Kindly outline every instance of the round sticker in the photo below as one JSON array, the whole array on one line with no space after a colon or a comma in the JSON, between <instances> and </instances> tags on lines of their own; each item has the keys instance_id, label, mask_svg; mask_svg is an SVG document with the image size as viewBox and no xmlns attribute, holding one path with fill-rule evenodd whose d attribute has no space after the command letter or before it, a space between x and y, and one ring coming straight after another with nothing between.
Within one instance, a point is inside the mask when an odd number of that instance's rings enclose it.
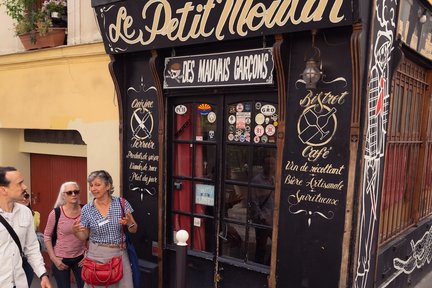
<instances>
[{"instance_id":1,"label":"round sticker","mask_svg":"<svg viewBox=\"0 0 432 288\"><path fill-rule=\"evenodd\" d=\"M261 136L263 135L265 131L263 126L262 125L258 125L254 128L254 132L256 136Z\"/></svg>"},{"instance_id":2,"label":"round sticker","mask_svg":"<svg viewBox=\"0 0 432 288\"><path fill-rule=\"evenodd\" d=\"M244 107L242 103L238 103L236 107L236 111L238 112L242 112L244 108Z\"/></svg>"},{"instance_id":3,"label":"round sticker","mask_svg":"<svg viewBox=\"0 0 432 288\"><path fill-rule=\"evenodd\" d=\"M276 128L278 126L278 122L276 121L275 120L273 124Z\"/></svg>"},{"instance_id":4,"label":"round sticker","mask_svg":"<svg viewBox=\"0 0 432 288\"><path fill-rule=\"evenodd\" d=\"M175 113L179 115L184 115L187 111L187 107L184 105L177 105L174 110L175 110Z\"/></svg>"},{"instance_id":5,"label":"round sticker","mask_svg":"<svg viewBox=\"0 0 432 288\"><path fill-rule=\"evenodd\" d=\"M207 116L208 122L210 123L214 123L216 119L216 113L214 112L210 112Z\"/></svg>"},{"instance_id":6,"label":"round sticker","mask_svg":"<svg viewBox=\"0 0 432 288\"><path fill-rule=\"evenodd\" d=\"M264 134L261 138L261 142L263 143L267 143L268 141L268 137L265 135Z\"/></svg>"},{"instance_id":7,"label":"round sticker","mask_svg":"<svg viewBox=\"0 0 432 288\"><path fill-rule=\"evenodd\" d=\"M240 142L244 142L245 140L245 136L244 135L240 135Z\"/></svg>"},{"instance_id":8,"label":"round sticker","mask_svg":"<svg viewBox=\"0 0 432 288\"><path fill-rule=\"evenodd\" d=\"M277 115L276 113L272 115L271 118L273 121L277 121L278 119L278 113Z\"/></svg>"},{"instance_id":9,"label":"round sticker","mask_svg":"<svg viewBox=\"0 0 432 288\"><path fill-rule=\"evenodd\" d=\"M255 136L254 139L254 143L259 143L260 141L260 137L259 136Z\"/></svg>"},{"instance_id":10,"label":"round sticker","mask_svg":"<svg viewBox=\"0 0 432 288\"><path fill-rule=\"evenodd\" d=\"M228 121L230 124L234 124L236 121L236 117L234 115L230 115L228 119Z\"/></svg>"},{"instance_id":11,"label":"round sticker","mask_svg":"<svg viewBox=\"0 0 432 288\"><path fill-rule=\"evenodd\" d=\"M271 124L270 124L265 127L265 131L268 136L273 136L275 134L276 130L276 128Z\"/></svg>"},{"instance_id":12,"label":"round sticker","mask_svg":"<svg viewBox=\"0 0 432 288\"><path fill-rule=\"evenodd\" d=\"M228 139L229 141L233 141L234 140L234 136L231 132L229 135L228 133Z\"/></svg>"},{"instance_id":13,"label":"round sticker","mask_svg":"<svg viewBox=\"0 0 432 288\"><path fill-rule=\"evenodd\" d=\"M251 122L251 118L249 117L248 116L245 120L246 125L247 124L250 124Z\"/></svg>"},{"instance_id":14,"label":"round sticker","mask_svg":"<svg viewBox=\"0 0 432 288\"><path fill-rule=\"evenodd\" d=\"M265 116L263 114L259 113L255 116L255 120L256 124L260 124L259 125L263 124L265 120Z\"/></svg>"},{"instance_id":15,"label":"round sticker","mask_svg":"<svg viewBox=\"0 0 432 288\"><path fill-rule=\"evenodd\" d=\"M262 114L264 114L266 116L270 116L276 113L276 107L272 105L268 104L267 104L263 106L262 106L260 110Z\"/></svg>"},{"instance_id":16,"label":"round sticker","mask_svg":"<svg viewBox=\"0 0 432 288\"><path fill-rule=\"evenodd\" d=\"M262 106L261 102L256 102L255 107L256 110L260 110L261 106Z\"/></svg>"},{"instance_id":17,"label":"round sticker","mask_svg":"<svg viewBox=\"0 0 432 288\"><path fill-rule=\"evenodd\" d=\"M234 138L235 141L239 141L240 136L239 135L235 135Z\"/></svg>"}]
</instances>

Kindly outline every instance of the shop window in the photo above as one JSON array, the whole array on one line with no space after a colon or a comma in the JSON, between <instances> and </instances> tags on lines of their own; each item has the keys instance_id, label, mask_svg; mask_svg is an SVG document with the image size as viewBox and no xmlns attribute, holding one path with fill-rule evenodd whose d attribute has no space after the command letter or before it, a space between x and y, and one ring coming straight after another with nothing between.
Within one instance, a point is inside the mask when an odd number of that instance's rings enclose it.
<instances>
[{"instance_id":1,"label":"shop window","mask_svg":"<svg viewBox=\"0 0 432 288\"><path fill-rule=\"evenodd\" d=\"M427 91L427 70L406 59L399 66L392 83L392 94L390 98L390 106L384 175L383 190L381 201L381 210L379 240L382 244L392 239L416 223L422 218L432 214L432 141L431 134L432 128L430 116L431 103L430 95Z\"/></svg>"}]
</instances>

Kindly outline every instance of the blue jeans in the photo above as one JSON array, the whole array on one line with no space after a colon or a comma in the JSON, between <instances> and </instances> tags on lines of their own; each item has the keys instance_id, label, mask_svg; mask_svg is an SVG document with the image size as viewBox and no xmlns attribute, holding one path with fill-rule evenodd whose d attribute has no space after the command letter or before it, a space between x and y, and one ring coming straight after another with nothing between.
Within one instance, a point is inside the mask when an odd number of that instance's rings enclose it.
<instances>
[{"instance_id":1,"label":"blue jeans","mask_svg":"<svg viewBox=\"0 0 432 288\"><path fill-rule=\"evenodd\" d=\"M69 268L65 270L61 270L57 269L57 268L53 262L52 268L52 272L55 279L57 283L57 287L68 288L72 287L71 286L70 279L70 275L71 269L74 274L76 282L78 288L80 288L84 287L84 283L81 277L81 270L82 268L78 266L78 264L84 257L84 255L83 255L73 258L63 258L62 262L69 267Z\"/></svg>"}]
</instances>

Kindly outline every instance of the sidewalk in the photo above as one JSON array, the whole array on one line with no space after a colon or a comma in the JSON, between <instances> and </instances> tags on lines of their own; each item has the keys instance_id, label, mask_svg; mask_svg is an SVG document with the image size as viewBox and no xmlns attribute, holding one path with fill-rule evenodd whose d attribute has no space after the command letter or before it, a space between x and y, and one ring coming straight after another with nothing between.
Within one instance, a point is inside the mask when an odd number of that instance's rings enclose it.
<instances>
[{"instance_id":1,"label":"sidewalk","mask_svg":"<svg viewBox=\"0 0 432 288\"><path fill-rule=\"evenodd\" d=\"M414 287L417 288L431 288L432 286L432 271L431 271Z\"/></svg>"}]
</instances>

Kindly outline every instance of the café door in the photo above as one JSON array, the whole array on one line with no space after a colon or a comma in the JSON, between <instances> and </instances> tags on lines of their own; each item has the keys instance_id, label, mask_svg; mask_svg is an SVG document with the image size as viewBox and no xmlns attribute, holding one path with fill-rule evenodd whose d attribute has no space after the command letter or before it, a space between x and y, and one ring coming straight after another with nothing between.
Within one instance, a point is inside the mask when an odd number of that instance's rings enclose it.
<instances>
[{"instance_id":1,"label":"caf\u00e9 door","mask_svg":"<svg viewBox=\"0 0 432 288\"><path fill-rule=\"evenodd\" d=\"M278 122L278 110L275 93L216 94L210 95L196 95L191 97L179 96L168 98L168 140L167 181L164 268L166 274L164 287L175 287L175 233L184 228L189 234L187 264L187 287L245 288L268 287L267 281L271 255L274 201L274 181L276 157L276 138Z\"/></svg>"}]
</instances>

